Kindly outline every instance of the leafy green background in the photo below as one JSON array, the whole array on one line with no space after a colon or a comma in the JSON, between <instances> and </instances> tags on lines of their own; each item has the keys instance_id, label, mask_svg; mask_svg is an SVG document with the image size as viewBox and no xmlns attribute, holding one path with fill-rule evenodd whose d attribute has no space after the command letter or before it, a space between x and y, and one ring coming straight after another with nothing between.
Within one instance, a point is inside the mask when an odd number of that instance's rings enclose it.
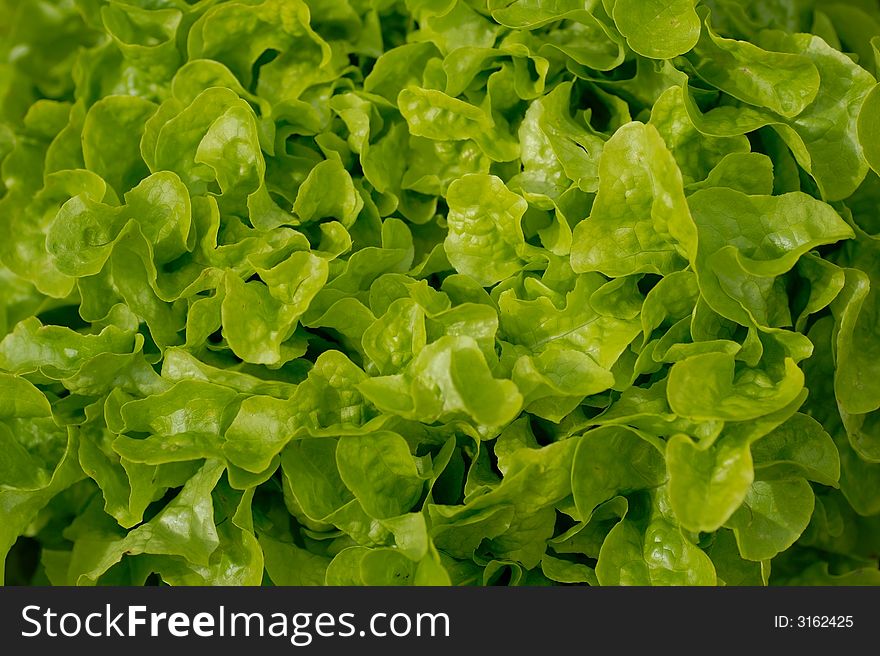
<instances>
[{"instance_id":1,"label":"leafy green background","mask_svg":"<svg viewBox=\"0 0 880 656\"><path fill-rule=\"evenodd\" d=\"M7 584L446 585L647 585L880 584L880 89L880 4L869 0L0 0L0 553Z\"/></svg>"}]
</instances>

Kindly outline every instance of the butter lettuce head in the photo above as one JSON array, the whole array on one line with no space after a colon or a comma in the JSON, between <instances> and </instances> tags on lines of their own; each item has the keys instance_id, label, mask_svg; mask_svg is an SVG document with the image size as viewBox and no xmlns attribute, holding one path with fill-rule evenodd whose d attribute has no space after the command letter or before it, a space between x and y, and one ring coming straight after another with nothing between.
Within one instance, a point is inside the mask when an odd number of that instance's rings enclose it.
<instances>
[{"instance_id":1,"label":"butter lettuce head","mask_svg":"<svg viewBox=\"0 0 880 656\"><path fill-rule=\"evenodd\" d=\"M876 1L580 0L0 0L0 582L41 585L785 585L877 584L880 533L880 8Z\"/></svg>"}]
</instances>

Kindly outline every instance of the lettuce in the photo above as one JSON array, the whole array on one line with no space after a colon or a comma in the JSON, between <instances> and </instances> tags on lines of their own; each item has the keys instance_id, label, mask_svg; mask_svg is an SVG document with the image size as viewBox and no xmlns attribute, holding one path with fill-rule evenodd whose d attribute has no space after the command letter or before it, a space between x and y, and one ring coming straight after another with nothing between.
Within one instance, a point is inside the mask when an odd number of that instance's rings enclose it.
<instances>
[{"instance_id":1,"label":"lettuce","mask_svg":"<svg viewBox=\"0 0 880 656\"><path fill-rule=\"evenodd\" d=\"M0 0L0 559L5 583L73 585L555 585L759 585L876 584L880 578L880 219L880 6L876 1L586 0Z\"/></svg>"}]
</instances>

